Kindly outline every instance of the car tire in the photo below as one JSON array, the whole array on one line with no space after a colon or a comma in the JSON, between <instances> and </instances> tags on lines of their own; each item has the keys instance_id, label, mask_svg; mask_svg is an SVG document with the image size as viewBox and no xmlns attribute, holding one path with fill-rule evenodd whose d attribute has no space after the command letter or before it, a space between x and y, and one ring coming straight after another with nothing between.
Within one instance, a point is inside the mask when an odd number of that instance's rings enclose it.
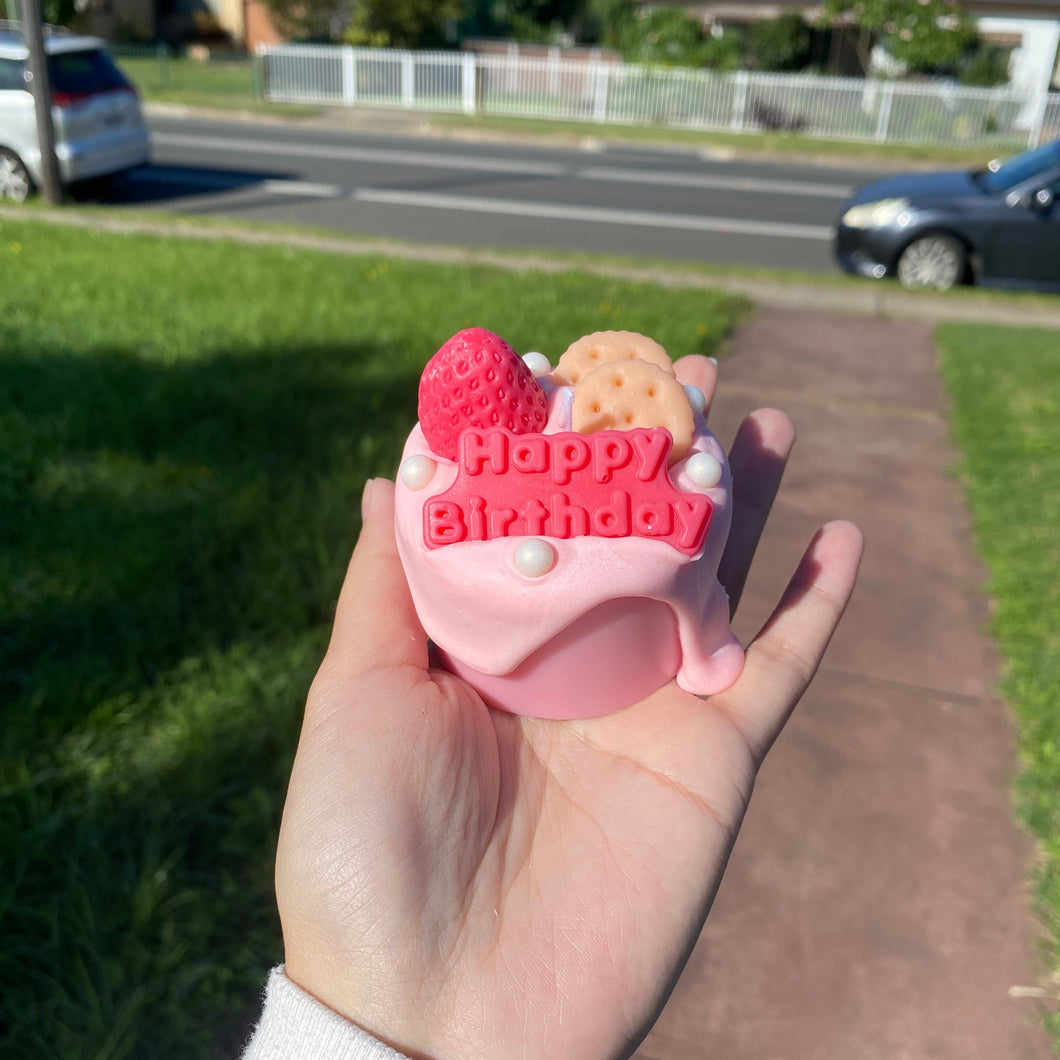
<instances>
[{"instance_id":1,"label":"car tire","mask_svg":"<svg viewBox=\"0 0 1060 1060\"><path fill-rule=\"evenodd\" d=\"M897 263L897 275L903 286L910 289L931 288L941 291L948 290L961 281L964 276L967 264L966 248L957 239L941 234L922 236L913 241L902 252Z\"/></svg>"},{"instance_id":2,"label":"car tire","mask_svg":"<svg viewBox=\"0 0 1060 1060\"><path fill-rule=\"evenodd\" d=\"M13 152L5 148L0 148L0 200L7 198L18 203L25 202L34 187L28 171L20 158Z\"/></svg>"}]
</instances>

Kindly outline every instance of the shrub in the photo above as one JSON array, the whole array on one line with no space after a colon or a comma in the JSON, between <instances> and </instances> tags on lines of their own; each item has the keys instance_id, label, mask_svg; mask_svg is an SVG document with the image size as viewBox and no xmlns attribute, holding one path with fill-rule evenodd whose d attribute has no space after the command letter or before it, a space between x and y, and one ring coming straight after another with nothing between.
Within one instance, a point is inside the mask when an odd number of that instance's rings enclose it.
<instances>
[{"instance_id":1,"label":"shrub","mask_svg":"<svg viewBox=\"0 0 1060 1060\"><path fill-rule=\"evenodd\" d=\"M810 29L800 14L796 12L790 12L775 19L755 23L750 32L749 51L755 66L762 71L790 71L802 69L808 62L811 43Z\"/></svg>"}]
</instances>

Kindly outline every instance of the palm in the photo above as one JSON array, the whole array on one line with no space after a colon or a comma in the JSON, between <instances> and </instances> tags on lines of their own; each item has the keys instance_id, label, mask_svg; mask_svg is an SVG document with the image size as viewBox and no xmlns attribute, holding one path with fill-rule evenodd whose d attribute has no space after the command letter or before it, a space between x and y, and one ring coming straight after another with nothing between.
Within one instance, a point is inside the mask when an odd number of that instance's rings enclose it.
<instances>
[{"instance_id":1,"label":"palm","mask_svg":"<svg viewBox=\"0 0 1060 1060\"><path fill-rule=\"evenodd\" d=\"M315 908L347 959L374 988L357 999L357 1016L370 1024L374 992L389 981L384 1025L407 1048L432 1049L431 1056L608 1056L641 1036L680 966L707 909L701 883L720 873L750 790L754 764L745 743L727 719L672 685L633 710L599 720L569 724L524 719L489 710L465 685L438 673L399 698L373 734L343 732L349 715L337 710L303 742L314 776L333 776L336 790L323 800L332 822L291 820L291 812L315 812L298 798L303 774L296 770L284 833L295 827L301 840L291 854L340 900L315 894ZM374 888L334 888L344 874L353 886L366 859L374 867ZM567 1006L581 1015L568 1025L556 1022L555 1013ZM392 999L399 984L408 1010L395 1013ZM543 970L528 991L527 969ZM483 996L493 999L487 1019L480 1010ZM335 814L337 799L357 812ZM395 800L394 777L404 781Z\"/></svg>"},{"instance_id":2,"label":"palm","mask_svg":"<svg viewBox=\"0 0 1060 1060\"><path fill-rule=\"evenodd\" d=\"M708 911L751 791L755 769L810 677L852 587L861 543L855 528L839 523L819 534L733 688L705 703L671 684L628 710L591 721L551 722L492 712L461 680L428 668L427 646L408 595L393 541L392 487L376 482L365 525L340 602L331 646L311 693L285 811L277 864L277 887L290 977L307 991L414 1057L599 1057L625 1055L634 1048L669 993ZM791 440L790 424L779 414L765 413L737 438L731 460L755 486L736 509L722 577L736 601Z\"/></svg>"}]
</instances>

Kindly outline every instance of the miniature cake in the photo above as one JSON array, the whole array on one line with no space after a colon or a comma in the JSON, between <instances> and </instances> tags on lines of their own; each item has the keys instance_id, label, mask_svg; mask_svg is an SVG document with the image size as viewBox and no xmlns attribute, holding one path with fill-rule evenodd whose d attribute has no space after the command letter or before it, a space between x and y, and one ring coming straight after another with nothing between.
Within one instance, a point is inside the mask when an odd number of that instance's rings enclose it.
<instances>
[{"instance_id":1,"label":"miniature cake","mask_svg":"<svg viewBox=\"0 0 1060 1060\"><path fill-rule=\"evenodd\" d=\"M624 709L675 678L683 689L703 696L723 690L737 678L744 654L729 628L728 599L716 576L731 517L731 482L724 452L705 424L703 392L681 384L663 347L634 332L599 332L574 342L553 367L539 352L520 358L502 338L482 328L469 328L448 340L424 368L419 387L419 420L405 446L397 482L396 527L399 551L419 618L446 668L468 681L492 707L543 718L587 718Z\"/></svg>"}]
</instances>

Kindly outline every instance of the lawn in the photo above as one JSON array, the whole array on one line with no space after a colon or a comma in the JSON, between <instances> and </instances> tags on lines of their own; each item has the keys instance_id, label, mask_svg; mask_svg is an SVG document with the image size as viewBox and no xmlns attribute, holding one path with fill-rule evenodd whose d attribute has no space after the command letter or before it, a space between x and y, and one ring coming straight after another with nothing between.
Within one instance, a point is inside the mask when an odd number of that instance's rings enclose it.
<instances>
[{"instance_id":1,"label":"lawn","mask_svg":"<svg viewBox=\"0 0 1060 1060\"><path fill-rule=\"evenodd\" d=\"M159 53L153 54L150 47L124 48L117 46L111 49L113 57L145 101L232 110L251 111L296 117L317 113L319 109L295 105L267 103L261 98L255 63L249 59L217 59L202 61Z\"/></svg>"},{"instance_id":2,"label":"lawn","mask_svg":"<svg viewBox=\"0 0 1060 1060\"><path fill-rule=\"evenodd\" d=\"M257 1006L264 973L282 956L270 885L274 840L303 699L326 640L333 604L358 527L359 494L366 476L392 473L415 412L415 385L423 363L454 330L475 323L495 329L521 350L540 349L555 358L571 339L599 327L624 327L651 333L674 353L713 351L746 306L724 293L667 289L571 273L553 276L66 229L30 221L0 221L0 698L0 938L0 1055L22 1059L234 1056Z\"/></svg>"},{"instance_id":3,"label":"lawn","mask_svg":"<svg viewBox=\"0 0 1060 1060\"><path fill-rule=\"evenodd\" d=\"M989 591L994 603L993 630L1004 657L1003 693L1019 722L1021 770L1016 789L1021 817L1040 845L1034 885L1045 933L1047 967L1060 974L1060 489L1060 335L1055 331L947 324L938 329L944 376L953 404L953 431L964 455L961 470L974 522L978 549L990 572ZM1056 1042L1060 1043L1060 1014L1053 1014L1050 1027Z\"/></svg>"}]
</instances>

